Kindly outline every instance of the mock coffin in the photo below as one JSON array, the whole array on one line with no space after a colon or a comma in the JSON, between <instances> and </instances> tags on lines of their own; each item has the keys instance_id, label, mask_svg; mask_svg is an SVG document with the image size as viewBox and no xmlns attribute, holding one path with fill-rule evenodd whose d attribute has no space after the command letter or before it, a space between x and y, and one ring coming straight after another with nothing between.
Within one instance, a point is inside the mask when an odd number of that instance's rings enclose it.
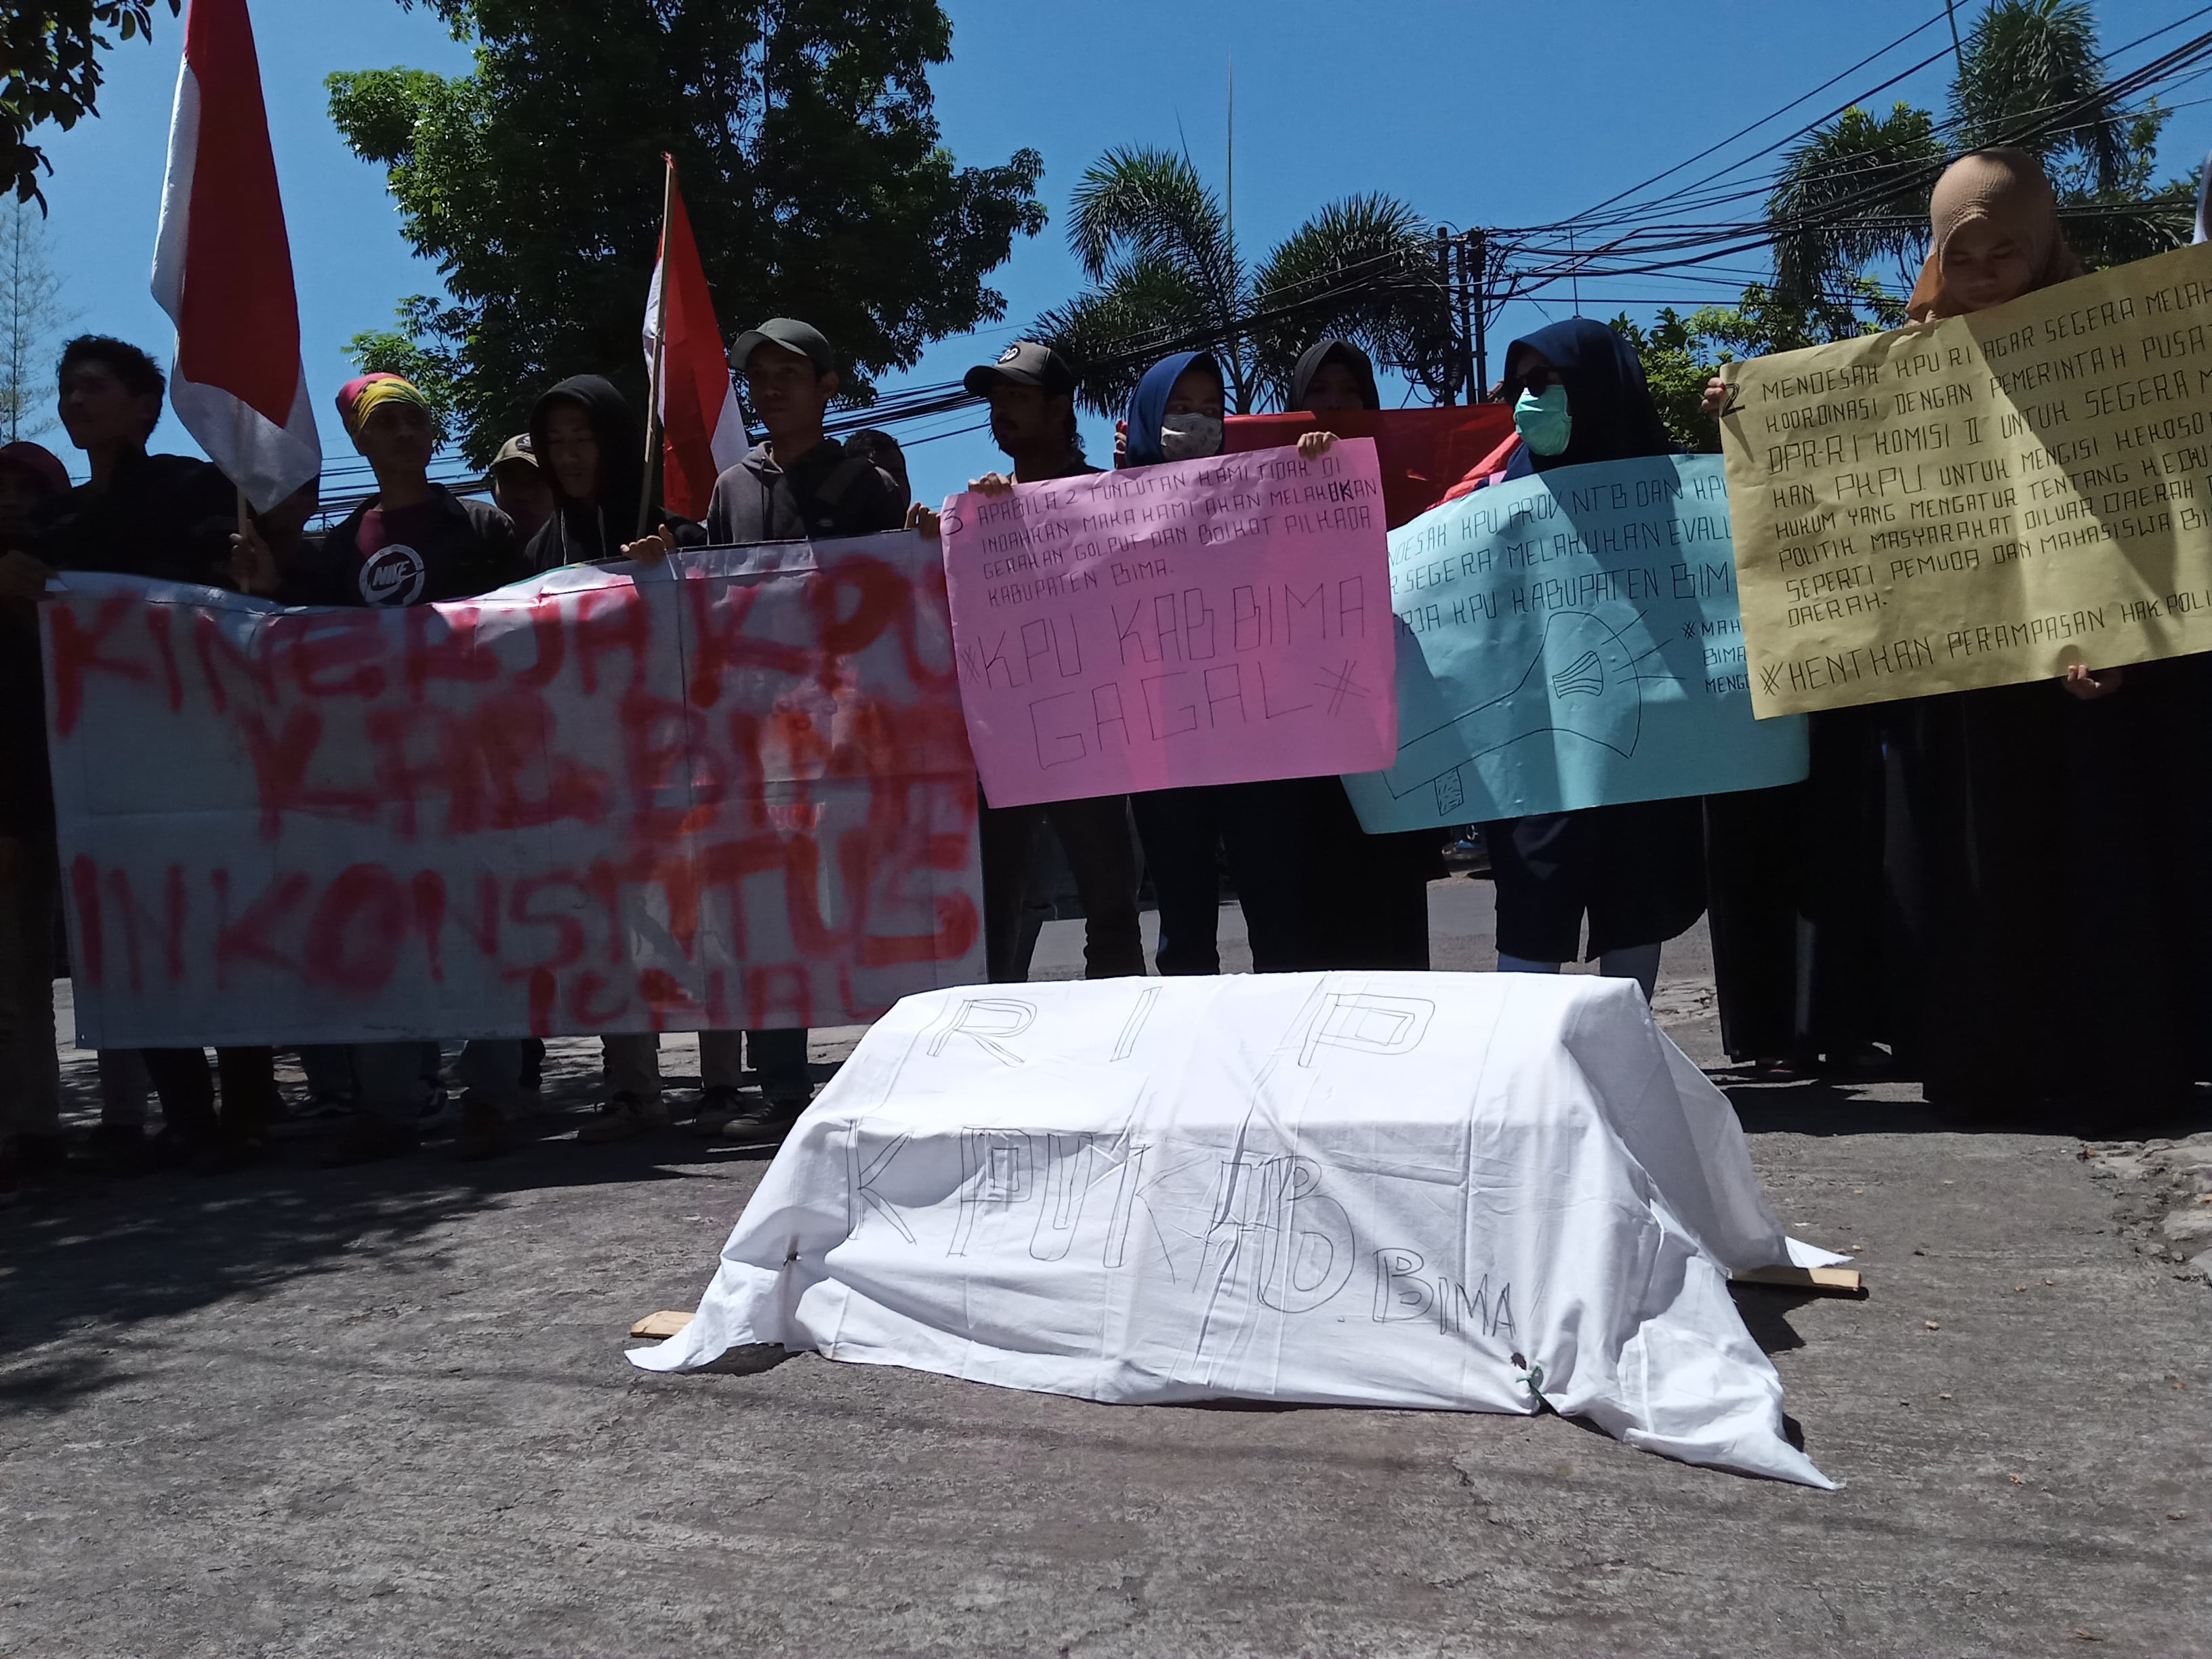
<instances>
[{"instance_id":1,"label":"mock coffin","mask_svg":"<svg viewBox=\"0 0 2212 1659\"><path fill-rule=\"evenodd\" d=\"M909 996L872 1028L781 1149L730 1237L695 1320L679 1334L630 1358L659 1371L702 1365L738 1344L763 1343L1115 1403L1237 1397L1311 1403L1583 1415L1627 1442L1696 1463L1828 1486L1783 1433L1780 1381L1743 1326L1726 1286L1729 1271L1790 1259L1728 1102L1657 1028L1633 981L1577 976L1340 972L963 988Z\"/></svg>"}]
</instances>

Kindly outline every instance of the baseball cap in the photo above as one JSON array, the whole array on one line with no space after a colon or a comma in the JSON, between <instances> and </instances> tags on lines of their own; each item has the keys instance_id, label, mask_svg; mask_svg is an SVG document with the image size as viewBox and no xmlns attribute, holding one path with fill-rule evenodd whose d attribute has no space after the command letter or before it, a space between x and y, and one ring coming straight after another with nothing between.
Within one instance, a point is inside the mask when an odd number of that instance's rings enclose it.
<instances>
[{"instance_id":1,"label":"baseball cap","mask_svg":"<svg viewBox=\"0 0 2212 1659\"><path fill-rule=\"evenodd\" d=\"M963 387L970 395L988 397L994 386L1002 380L1012 384L1041 387L1047 392L1073 392L1076 376L1064 358L1050 346L1033 340L1018 340L1006 348L994 364L972 368L963 378Z\"/></svg>"},{"instance_id":2,"label":"baseball cap","mask_svg":"<svg viewBox=\"0 0 2212 1659\"><path fill-rule=\"evenodd\" d=\"M535 468L538 464L532 437L526 433L509 437L501 447L492 464L492 470L495 471L499 467L511 462L521 462Z\"/></svg>"},{"instance_id":3,"label":"baseball cap","mask_svg":"<svg viewBox=\"0 0 2212 1659\"><path fill-rule=\"evenodd\" d=\"M787 318L773 318L740 335L731 349L729 362L733 368L742 374L754 350L764 342L806 356L821 373L833 372L836 363L830 343L819 331L802 321Z\"/></svg>"}]
</instances>

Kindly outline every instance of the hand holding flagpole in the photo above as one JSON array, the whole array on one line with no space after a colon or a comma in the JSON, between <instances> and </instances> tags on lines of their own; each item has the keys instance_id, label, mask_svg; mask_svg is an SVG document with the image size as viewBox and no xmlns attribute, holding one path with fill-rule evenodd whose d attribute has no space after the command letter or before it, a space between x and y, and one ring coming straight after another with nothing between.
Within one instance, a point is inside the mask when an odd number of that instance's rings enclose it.
<instances>
[{"instance_id":1,"label":"hand holding flagpole","mask_svg":"<svg viewBox=\"0 0 2212 1659\"><path fill-rule=\"evenodd\" d=\"M648 367L648 414L645 447L643 476L636 524L637 535L642 538L649 528L655 469L660 447L662 386L664 375L667 295L665 267L670 210L675 177L672 155L664 152L664 194L662 222L653 287L653 315L651 332L652 351Z\"/></svg>"}]
</instances>

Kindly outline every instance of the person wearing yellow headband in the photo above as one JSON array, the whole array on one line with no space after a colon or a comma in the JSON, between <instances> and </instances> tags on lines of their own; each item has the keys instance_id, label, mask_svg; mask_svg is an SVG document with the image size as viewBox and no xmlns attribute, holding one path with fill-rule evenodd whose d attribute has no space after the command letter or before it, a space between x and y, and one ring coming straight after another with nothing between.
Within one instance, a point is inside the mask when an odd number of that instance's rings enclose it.
<instances>
[{"instance_id":1,"label":"person wearing yellow headband","mask_svg":"<svg viewBox=\"0 0 2212 1659\"><path fill-rule=\"evenodd\" d=\"M439 437L434 413L422 391L398 375L377 374L349 381L335 400L346 431L375 473L376 492L357 504L316 550L281 572L258 532L241 534L233 572L246 591L277 594L290 603L338 606L401 606L465 599L526 578L531 572L513 522L489 502L459 496L427 477ZM398 1155L416 1145L422 1063L418 1042L354 1044L358 1116L325 1162L347 1165ZM529 1109L520 1085L520 1043L514 1040L470 1041L459 1068L465 1091L455 1151L463 1158L492 1156L510 1144L509 1123Z\"/></svg>"}]
</instances>

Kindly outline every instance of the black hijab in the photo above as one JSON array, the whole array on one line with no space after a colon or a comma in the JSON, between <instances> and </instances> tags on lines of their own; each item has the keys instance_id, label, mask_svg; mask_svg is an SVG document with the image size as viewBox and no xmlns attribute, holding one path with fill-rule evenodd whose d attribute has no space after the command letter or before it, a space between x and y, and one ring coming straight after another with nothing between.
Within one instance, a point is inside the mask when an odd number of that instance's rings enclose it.
<instances>
[{"instance_id":1,"label":"black hijab","mask_svg":"<svg viewBox=\"0 0 2212 1659\"><path fill-rule=\"evenodd\" d=\"M1557 323L1512 342L1506 356L1509 374L1523 348L1541 355L1556 368L1565 391L1571 420L1569 446L1557 456L1536 456L1523 446L1506 470L1512 478L1560 467L1676 453L1678 447L1667 431L1651 397L1640 361L1626 340L1613 329L1589 319L1577 318Z\"/></svg>"},{"instance_id":2,"label":"black hijab","mask_svg":"<svg viewBox=\"0 0 2212 1659\"><path fill-rule=\"evenodd\" d=\"M1382 408L1372 362L1363 349L1347 340L1330 336L1316 342L1298 359L1291 379L1286 411L1305 411L1312 380L1324 364L1332 362L1341 363L1355 375L1360 385L1363 406L1370 410Z\"/></svg>"},{"instance_id":3,"label":"black hijab","mask_svg":"<svg viewBox=\"0 0 2212 1659\"><path fill-rule=\"evenodd\" d=\"M625 543L634 539L642 477L642 431L622 393L605 377L588 374L564 379L543 394L533 407L529 427L532 443L556 504L555 515L532 541L532 562L540 570L579 562L617 556ZM576 501L563 494L552 464L547 431L552 404L565 398L581 407L599 447L599 489L595 501Z\"/></svg>"}]
</instances>

